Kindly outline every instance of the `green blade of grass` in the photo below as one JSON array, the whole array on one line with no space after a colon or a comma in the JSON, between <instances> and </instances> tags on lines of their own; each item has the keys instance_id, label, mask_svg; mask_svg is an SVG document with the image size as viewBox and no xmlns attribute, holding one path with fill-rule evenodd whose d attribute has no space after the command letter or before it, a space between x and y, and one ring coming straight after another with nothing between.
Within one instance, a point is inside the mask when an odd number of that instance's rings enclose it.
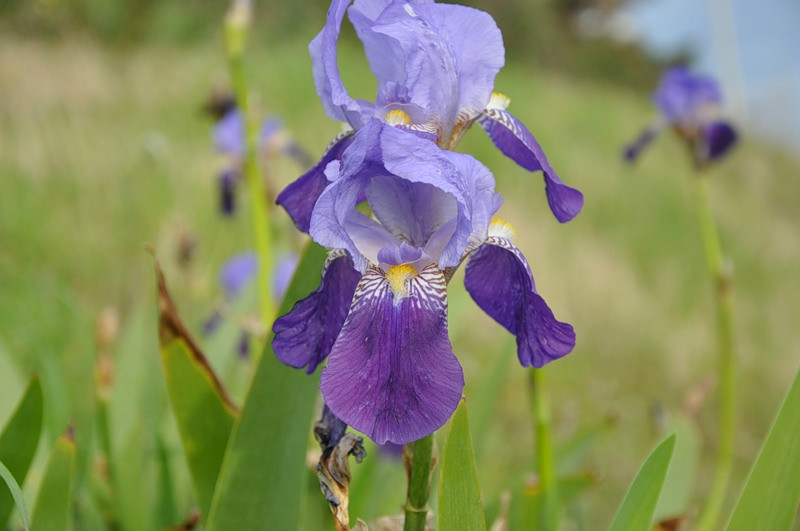
<instances>
[{"instance_id":1,"label":"green blade of grass","mask_svg":"<svg viewBox=\"0 0 800 531\"><path fill-rule=\"evenodd\" d=\"M675 446L675 436L674 433L656 447L642 466L627 493L618 511L611 527L611 531L646 531L650 529L656 505L658 501Z\"/></svg>"},{"instance_id":2,"label":"green blade of grass","mask_svg":"<svg viewBox=\"0 0 800 531\"><path fill-rule=\"evenodd\" d=\"M9 421L0 434L0 461L5 465L17 484L23 484L37 448L41 433L43 417L43 396L40 382L37 377L32 377L23 397ZM4 528L15 502L11 493L0 488L0 529Z\"/></svg>"},{"instance_id":3,"label":"green blade of grass","mask_svg":"<svg viewBox=\"0 0 800 531\"><path fill-rule=\"evenodd\" d=\"M33 531L62 531L69 528L70 509L72 497L72 480L74 475L76 447L70 434L66 433L58 437L50 456L37 497L31 520Z\"/></svg>"},{"instance_id":4,"label":"green blade of grass","mask_svg":"<svg viewBox=\"0 0 800 531\"><path fill-rule=\"evenodd\" d=\"M777 530L790 529L800 502L800 425L800 371L799 371L782 405L751 471L727 528L729 530L773 529Z\"/></svg>"},{"instance_id":5,"label":"green blade of grass","mask_svg":"<svg viewBox=\"0 0 800 531\"><path fill-rule=\"evenodd\" d=\"M213 501L207 530L256 529L295 530L298 526L305 471L304 465L313 407L318 385L318 377L281 365L273 354L270 337L265 351L260 359L244 405L229 442ZM302 258L279 311L280 316L287 313L298 299L305 296L317 287L327 251L311 242Z\"/></svg>"},{"instance_id":6,"label":"green blade of grass","mask_svg":"<svg viewBox=\"0 0 800 531\"><path fill-rule=\"evenodd\" d=\"M26 507L20 487L16 480L6 466L0 461L0 478L2 478L6 484L12 497L13 501L16 506L21 519L23 526L26 531L30 528L30 524Z\"/></svg>"},{"instance_id":7,"label":"green blade of grass","mask_svg":"<svg viewBox=\"0 0 800 531\"><path fill-rule=\"evenodd\" d=\"M159 331L162 361L167 389L192 481L196 498L201 515L208 516L215 487L229 438L237 413L237 408L232 402L218 377L178 316L177 310L168 292L163 274L156 264L160 315L159 320Z\"/></svg>"},{"instance_id":8,"label":"green blade of grass","mask_svg":"<svg viewBox=\"0 0 800 531\"><path fill-rule=\"evenodd\" d=\"M442 459L438 497L438 527L439 531L485 530L486 526L475 460L467 415L466 401L462 399L453 417L442 455Z\"/></svg>"}]
</instances>

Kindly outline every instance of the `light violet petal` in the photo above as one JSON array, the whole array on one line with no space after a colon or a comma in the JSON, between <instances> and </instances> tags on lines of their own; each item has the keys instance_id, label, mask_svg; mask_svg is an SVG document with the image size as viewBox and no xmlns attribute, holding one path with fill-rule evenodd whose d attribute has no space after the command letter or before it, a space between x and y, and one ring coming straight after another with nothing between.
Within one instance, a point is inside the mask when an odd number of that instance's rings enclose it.
<instances>
[{"instance_id":1,"label":"light violet petal","mask_svg":"<svg viewBox=\"0 0 800 531\"><path fill-rule=\"evenodd\" d=\"M674 67L663 73L659 86L653 94L652 99L661 112L662 116L671 124L685 124L695 122L698 118L698 113L704 106L720 104L722 100L721 93L718 85L712 77L690 73L685 67Z\"/></svg>"},{"instance_id":2,"label":"light violet petal","mask_svg":"<svg viewBox=\"0 0 800 531\"><path fill-rule=\"evenodd\" d=\"M490 316L516 336L519 362L524 366L541 367L550 362L569 353L575 346L575 334L572 326L557 320L543 298L537 293L530 267L521 252L507 238L491 237L470 256L465 273L465 286L475 302Z\"/></svg>"},{"instance_id":3,"label":"light violet petal","mask_svg":"<svg viewBox=\"0 0 800 531\"><path fill-rule=\"evenodd\" d=\"M336 416L377 443L409 443L432 433L444 424L456 408L462 393L464 382L462 370L452 350L447 331L446 283L442 272L433 265L408 280L407 295L397 300L383 273L376 268L370 268L359 283L350 312L322 373L320 387L325 401Z\"/></svg>"},{"instance_id":4,"label":"light violet petal","mask_svg":"<svg viewBox=\"0 0 800 531\"><path fill-rule=\"evenodd\" d=\"M557 219L563 223L572 219L579 213L583 206L583 194L578 190L568 186L560 178L548 161L544 152L539 144L524 124L504 109L485 109L478 121L487 132L494 143L503 153L525 169L532 171L542 170L544 175L547 197L551 210Z\"/></svg>"},{"instance_id":5,"label":"light violet petal","mask_svg":"<svg viewBox=\"0 0 800 531\"><path fill-rule=\"evenodd\" d=\"M372 114L372 104L364 101L358 101L350 97L341 79L337 62L337 43L344 14L351 0L333 0L329 9L325 26L309 45L309 50L312 61L312 70L317 92L328 115L336 120L349 122L354 128L360 127L365 121L364 117Z\"/></svg>"},{"instance_id":6,"label":"light violet petal","mask_svg":"<svg viewBox=\"0 0 800 531\"><path fill-rule=\"evenodd\" d=\"M227 298L231 299L237 296L244 288L255 276L258 270L258 261L254 252L246 252L235 255L223 264L219 274L219 283L223 290Z\"/></svg>"},{"instance_id":7,"label":"light violet petal","mask_svg":"<svg viewBox=\"0 0 800 531\"><path fill-rule=\"evenodd\" d=\"M379 264L385 264L391 266L396 266L404 264L413 263L421 259L424 251L420 248L412 246L403 241L400 245L395 244L392 246L385 247L378 252L377 258Z\"/></svg>"},{"instance_id":8,"label":"light violet petal","mask_svg":"<svg viewBox=\"0 0 800 531\"><path fill-rule=\"evenodd\" d=\"M305 367L307 373L312 374L318 365L326 358L343 325L357 284L361 275L354 269L352 261L346 253L338 251L330 255L323 270L321 282L317 289L305 298L297 302L289 313L276 320L273 326L274 336L272 346L277 358L284 364L297 368Z\"/></svg>"}]
</instances>

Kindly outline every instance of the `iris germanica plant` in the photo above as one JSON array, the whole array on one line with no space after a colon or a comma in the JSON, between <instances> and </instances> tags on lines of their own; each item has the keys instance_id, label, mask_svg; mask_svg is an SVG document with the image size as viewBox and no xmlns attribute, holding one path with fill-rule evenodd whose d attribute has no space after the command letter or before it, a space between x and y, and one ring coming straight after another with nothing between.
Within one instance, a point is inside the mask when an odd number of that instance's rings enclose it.
<instances>
[{"instance_id":1,"label":"iris germanica plant","mask_svg":"<svg viewBox=\"0 0 800 531\"><path fill-rule=\"evenodd\" d=\"M331 4L325 26L309 45L316 88L328 116L346 124L345 130L334 138L319 163L281 193L277 200L287 211L301 230L308 232L313 208L317 199L328 184L325 170L330 161L339 160L356 133L373 119L425 133L442 149L453 149L467 129L477 122L483 127L500 150L528 171L543 171L549 205L558 220L564 223L576 216L584 204L581 192L564 184L548 161L538 142L523 123L507 111L511 99L493 91L495 77L504 64L504 48L501 34L490 14L468 7L450 4L437 4L428 0L358 0L350 7L351 0L334 0ZM378 81L378 91L374 102L351 98L339 75L336 47L342 21L346 11L362 43L371 68Z\"/></svg>"},{"instance_id":2,"label":"iris germanica plant","mask_svg":"<svg viewBox=\"0 0 800 531\"><path fill-rule=\"evenodd\" d=\"M281 362L312 372L328 357L320 385L325 402L336 416L379 443L409 443L442 427L457 406L464 386L463 372L453 352L447 331L447 283L458 266L467 260L465 286L479 306L516 336L521 365L539 367L571 351L576 339L571 325L559 322L538 293L527 261L514 244L514 230L508 223L492 217L502 202L489 169L470 156L440 149L425 133L371 119L356 133L340 160L326 165L327 184L312 210L309 233L317 243L333 250L323 270L320 287L275 322L273 348ZM368 208L372 216L362 213Z\"/></svg>"},{"instance_id":3,"label":"iris germanica plant","mask_svg":"<svg viewBox=\"0 0 800 531\"><path fill-rule=\"evenodd\" d=\"M670 126L687 145L697 166L701 166L718 159L728 152L736 142L737 134L731 125L719 118L722 95L717 82L708 76L693 74L683 67L674 67L664 72L659 86L653 94L652 99L659 112L659 118L655 123L645 129L633 143L626 147L624 157L633 163L664 127Z\"/></svg>"}]
</instances>

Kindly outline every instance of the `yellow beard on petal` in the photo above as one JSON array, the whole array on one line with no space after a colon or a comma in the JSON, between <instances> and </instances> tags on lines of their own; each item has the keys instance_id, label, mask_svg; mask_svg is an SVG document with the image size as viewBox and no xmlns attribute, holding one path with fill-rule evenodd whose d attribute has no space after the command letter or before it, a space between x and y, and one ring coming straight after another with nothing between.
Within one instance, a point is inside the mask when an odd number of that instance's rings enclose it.
<instances>
[{"instance_id":1,"label":"yellow beard on petal","mask_svg":"<svg viewBox=\"0 0 800 531\"><path fill-rule=\"evenodd\" d=\"M404 111L399 109L395 109L386 113L385 120L387 124L395 126L400 125L410 125L412 121L409 115Z\"/></svg>"},{"instance_id":2,"label":"yellow beard on petal","mask_svg":"<svg viewBox=\"0 0 800 531\"><path fill-rule=\"evenodd\" d=\"M488 235L498 237L505 238L512 241L516 238L517 233L513 226L506 221L494 216L491 220L488 231Z\"/></svg>"},{"instance_id":3,"label":"yellow beard on petal","mask_svg":"<svg viewBox=\"0 0 800 531\"><path fill-rule=\"evenodd\" d=\"M408 295L408 280L417 275L417 272L413 266L409 264L404 264L390 267L385 276L394 294L396 300L399 300Z\"/></svg>"}]
</instances>

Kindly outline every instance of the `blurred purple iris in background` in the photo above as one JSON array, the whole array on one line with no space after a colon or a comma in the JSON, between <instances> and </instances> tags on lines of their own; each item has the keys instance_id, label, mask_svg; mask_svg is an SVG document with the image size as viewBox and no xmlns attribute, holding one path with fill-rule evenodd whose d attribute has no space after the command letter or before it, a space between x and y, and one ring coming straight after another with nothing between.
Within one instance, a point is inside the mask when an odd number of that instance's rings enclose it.
<instances>
[{"instance_id":1,"label":"blurred purple iris in background","mask_svg":"<svg viewBox=\"0 0 800 531\"><path fill-rule=\"evenodd\" d=\"M328 183L324 170L331 161L340 159L343 152L353 140L353 134L374 119L390 124L425 133L443 149L451 150L471 125L478 121L501 151L528 171L543 171L549 205L559 222L567 222L579 213L583 204L582 193L564 184L549 163L541 147L524 124L506 110L510 102L509 97L492 92L496 75L505 63L502 36L495 22L489 14L472 8L450 4L439 4L426 0L357 0L350 6L351 0L334 0L330 6L326 24L309 46L317 92L328 115L334 119L347 123L349 127L334 139L318 164L284 190L276 201L284 207L300 229L308 233L314 204ZM343 84L338 69L336 47L345 10L363 44L370 66L378 81L378 92L374 102L352 99Z\"/></svg>"},{"instance_id":2,"label":"blurred purple iris in background","mask_svg":"<svg viewBox=\"0 0 800 531\"><path fill-rule=\"evenodd\" d=\"M722 97L720 89L715 80L708 76L693 74L683 67L674 67L664 72L658 87L652 96L654 104L659 109L660 117L658 122L645 129L636 140L625 149L624 156L629 161L634 162L643 149L648 146L664 126L671 126L690 148L697 164L702 165L720 158L735 144L737 137L735 130L726 122L718 119Z\"/></svg>"},{"instance_id":3,"label":"blurred purple iris in background","mask_svg":"<svg viewBox=\"0 0 800 531\"><path fill-rule=\"evenodd\" d=\"M218 96L209 112L217 118L212 133L214 145L223 158L222 167L218 174L219 198L220 212L226 216L234 214L236 203L235 198L237 185L242 175L243 160L245 155L245 126L241 114L231 97ZM259 152L263 157L271 149L280 151L297 162L304 168L311 166L310 157L298 144L287 137L283 122L276 116L268 116L263 121L259 130L258 147Z\"/></svg>"},{"instance_id":4,"label":"blurred purple iris in background","mask_svg":"<svg viewBox=\"0 0 800 531\"><path fill-rule=\"evenodd\" d=\"M328 357L327 366L322 370L320 387L326 404L337 417L379 443L408 443L432 433L447 421L460 400L464 384L462 369L453 352L447 329L447 283L458 266L467 259L465 286L479 306L517 337L518 356L522 365L539 367L571 351L576 341L572 326L558 321L537 291L528 263L513 243L514 231L506 222L491 218L502 202L490 171L471 156L442 150L423 133L371 119L360 127L338 161L333 161L325 168L326 185L311 213L309 234L318 243L332 250L324 267L319 287L274 324L273 350L283 363L312 372ZM372 217L361 212L368 207Z\"/></svg>"},{"instance_id":5,"label":"blurred purple iris in background","mask_svg":"<svg viewBox=\"0 0 800 531\"><path fill-rule=\"evenodd\" d=\"M216 308L203 324L203 333L208 336L218 329L231 305L247 288L254 280L258 272L258 261L255 252L243 252L233 256L224 263L220 269L217 281L224 296L224 303ZM296 253L286 253L278 259L273 272L272 284L273 292L276 300L282 300L298 264L299 258ZM242 327L237 345L237 352L242 357L248 357L251 333L246 327Z\"/></svg>"}]
</instances>

